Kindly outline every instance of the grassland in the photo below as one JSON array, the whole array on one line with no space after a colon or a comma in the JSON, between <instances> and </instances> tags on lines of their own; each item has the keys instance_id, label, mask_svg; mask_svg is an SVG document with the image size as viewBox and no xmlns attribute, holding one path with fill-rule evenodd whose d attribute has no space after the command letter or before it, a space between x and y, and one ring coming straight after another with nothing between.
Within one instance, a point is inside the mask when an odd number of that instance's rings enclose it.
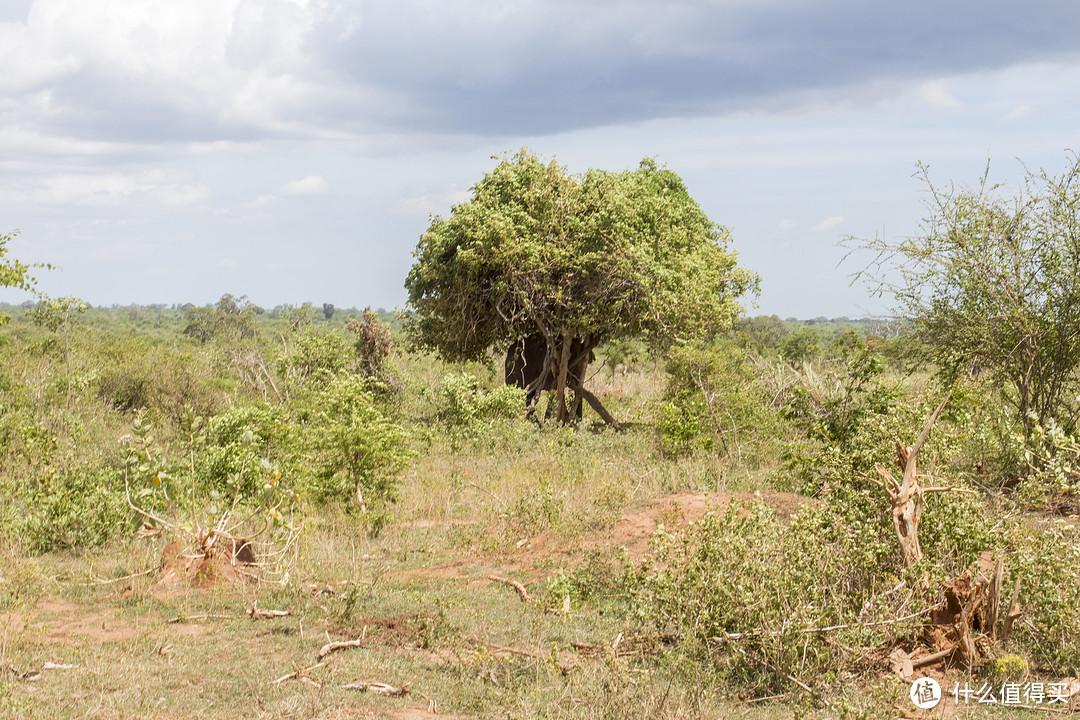
<instances>
[{"instance_id":1,"label":"grassland","mask_svg":"<svg viewBox=\"0 0 1080 720\"><path fill-rule=\"evenodd\" d=\"M391 357L396 391L378 402L390 419L407 429L407 462L393 474L396 498L378 529L346 499L318 503L304 494L318 457L293 436L279 462L300 496L286 551L260 568L193 578L166 543L179 539L169 528L149 527L124 502L119 438L131 433L143 399L163 448L183 447L184 417L266 405L285 408L284 425L303 425L317 394L281 360L296 352L299 332L326 332L340 338L346 358L352 338L340 316L291 330L282 314L259 316L257 337L195 341L183 336L184 312L159 308L93 309L79 323L69 357L57 337L18 317L3 333L3 490L10 501L0 515L0 716L15 718L530 718L1043 717L1051 710L945 705L917 716L886 654L919 638L916 621L849 637L783 635L784 647L765 644L712 648L693 639L693 620L671 629L641 597L663 586L663 573L677 556L659 548L693 537L718 516L745 523L746 537L760 533L762 554L798 546L811 524L842 503L782 458L807 442L804 431L767 400L737 433L697 431L674 453L663 441L663 407L673 401L662 361L639 355L591 377L590 387L629 429L618 434L590 420L565 428L506 418L454 419L444 394L448 374L470 372L480 394L499 385L496 362L455 368L398 346ZM927 525L939 533L995 522L1015 530L1010 539L1054 536L1065 549L1078 544L1069 514L1023 511L1001 489L981 491L979 509ZM762 557L746 566L748 614L770 594L782 603L760 616L788 634L815 590L782 579ZM1065 639L1033 626L1016 649L1031 663L1026 679L1075 675ZM828 385L826 365L800 367L760 355L746 361L776 400L783 387ZM867 587L862 617L897 611L885 591L902 586L911 604L934 598L936 586L921 595L891 560ZM925 570L936 580L957 576L974 554L1005 537L989 526L979 543L943 542ZM929 469L953 472L978 449L959 418L930 455ZM890 543L886 501L866 489L844 508L877 506L884 520L881 543ZM843 532L819 551L844 561L853 551ZM1034 626L1060 611L1034 608L1036 582L1024 580ZM942 680L980 682L990 675L945 668ZM928 388L925 378L895 379L909 397ZM917 431L922 405L915 405L905 429ZM359 641L320 657L328 642ZM254 357L267 367L266 376L250 373ZM288 611L279 617L256 617L259 610ZM1076 568L1063 567L1062 576L1076 583Z\"/></svg>"}]
</instances>

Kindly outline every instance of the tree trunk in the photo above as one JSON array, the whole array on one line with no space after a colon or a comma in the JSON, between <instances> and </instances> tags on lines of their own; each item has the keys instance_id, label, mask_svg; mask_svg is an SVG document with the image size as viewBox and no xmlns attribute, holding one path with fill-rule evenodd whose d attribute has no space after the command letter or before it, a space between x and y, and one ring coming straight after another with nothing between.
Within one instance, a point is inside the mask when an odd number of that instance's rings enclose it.
<instances>
[{"instance_id":1,"label":"tree trunk","mask_svg":"<svg viewBox=\"0 0 1080 720\"><path fill-rule=\"evenodd\" d=\"M558 349L559 365L555 390L557 399L556 421L564 425L568 420L568 414L566 400L567 375L569 367L572 341L563 333L560 337L560 344Z\"/></svg>"}]
</instances>

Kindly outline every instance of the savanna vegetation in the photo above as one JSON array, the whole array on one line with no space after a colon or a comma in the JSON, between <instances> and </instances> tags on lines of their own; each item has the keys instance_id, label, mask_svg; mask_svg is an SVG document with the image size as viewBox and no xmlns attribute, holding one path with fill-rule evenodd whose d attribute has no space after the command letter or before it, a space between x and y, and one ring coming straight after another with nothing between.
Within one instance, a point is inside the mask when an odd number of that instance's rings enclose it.
<instances>
[{"instance_id":1,"label":"savanna vegetation","mask_svg":"<svg viewBox=\"0 0 1080 720\"><path fill-rule=\"evenodd\" d=\"M995 706L952 704L947 712L1041 716L1076 706L1080 680L1080 438L1077 431L1076 259L1080 257L1076 158L1062 175L1031 173L1020 196L985 182L973 189L931 188L925 234L894 246L877 239L850 242L875 251L874 286L897 295L902 315L891 320L781 319L742 312L758 278L738 265L725 231L706 218L676 175L648 160L634 172L573 175L524 151L504 159L447 218L435 218L417 248L406 315L306 304L265 309L228 293L213 305L100 307L35 293L34 268L7 256L8 236L0 237L0 284L26 291L25 304L0 308L0 566L0 714L15 718L209 717L866 718L919 717L907 695L915 677L994 692ZM539 413L525 405L528 389L504 384L504 357L511 342L537 332L545 344ZM1039 685L1045 695L1005 704L1005 689ZM570 373L572 348L586 346L595 359ZM582 398L608 415L570 412Z\"/></svg>"}]
</instances>

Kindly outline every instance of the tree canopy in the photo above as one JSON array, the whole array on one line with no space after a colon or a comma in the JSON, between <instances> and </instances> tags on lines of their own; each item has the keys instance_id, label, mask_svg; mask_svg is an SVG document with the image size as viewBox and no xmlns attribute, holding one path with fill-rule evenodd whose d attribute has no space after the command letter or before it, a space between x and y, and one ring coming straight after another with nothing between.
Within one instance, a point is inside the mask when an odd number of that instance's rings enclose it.
<instances>
[{"instance_id":1,"label":"tree canopy","mask_svg":"<svg viewBox=\"0 0 1080 720\"><path fill-rule=\"evenodd\" d=\"M1028 171L1022 187L1011 190L988 182L989 165L976 188L943 187L932 184L927 167L920 165L918 175L928 188L929 215L920 234L894 242L879 238L859 244L878 253L875 260L866 271L880 292L893 294L926 354L949 381L968 370L984 370L996 381L1026 427L1053 418L1072 426L1079 407L1076 398L1080 358L1080 160L1075 154L1062 175Z\"/></svg>"},{"instance_id":2,"label":"tree canopy","mask_svg":"<svg viewBox=\"0 0 1080 720\"><path fill-rule=\"evenodd\" d=\"M588 350L614 338L642 337L655 349L728 329L742 308L737 299L758 287L758 276L737 265L728 231L709 220L677 174L646 158L635 171L611 172L596 169L574 176L553 160L546 163L525 149L503 159L473 187L471 200L453 207L449 218L434 217L415 250L416 261L406 281L412 313L407 326L416 340L450 360L483 359L493 346L501 349L518 339L541 332L549 347L539 386L554 378L560 420L566 420L564 396L571 345ZM594 400L580 385L570 388L600 411Z\"/></svg>"}]
</instances>

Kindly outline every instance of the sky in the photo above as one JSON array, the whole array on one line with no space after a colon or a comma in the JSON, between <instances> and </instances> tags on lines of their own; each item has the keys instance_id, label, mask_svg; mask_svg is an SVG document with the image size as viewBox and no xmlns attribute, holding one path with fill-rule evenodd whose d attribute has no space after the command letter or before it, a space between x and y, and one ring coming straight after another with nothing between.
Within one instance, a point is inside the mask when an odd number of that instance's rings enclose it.
<instances>
[{"instance_id":1,"label":"sky","mask_svg":"<svg viewBox=\"0 0 1080 720\"><path fill-rule=\"evenodd\" d=\"M526 147L575 171L632 169L649 156L678 173L711 219L730 229L740 263L762 275L762 291L749 312L802 318L883 316L891 304L849 278L865 261L844 256L841 238L904 237L919 233L927 188L913 177L918 162L926 163L936 184L976 185L989 161L991 177L1017 188L1027 168L1063 172L1080 144L1080 6L1075 0L908 0L902 4L845 0L99 0L0 0L0 234L19 232L8 244L9 258L57 266L37 271L40 289L54 296L77 296L95 305L211 303L227 292L266 307L309 301L347 307L400 307L415 245L434 214L448 215L501 154ZM28 296L7 288L0 300L19 303Z\"/></svg>"}]
</instances>

